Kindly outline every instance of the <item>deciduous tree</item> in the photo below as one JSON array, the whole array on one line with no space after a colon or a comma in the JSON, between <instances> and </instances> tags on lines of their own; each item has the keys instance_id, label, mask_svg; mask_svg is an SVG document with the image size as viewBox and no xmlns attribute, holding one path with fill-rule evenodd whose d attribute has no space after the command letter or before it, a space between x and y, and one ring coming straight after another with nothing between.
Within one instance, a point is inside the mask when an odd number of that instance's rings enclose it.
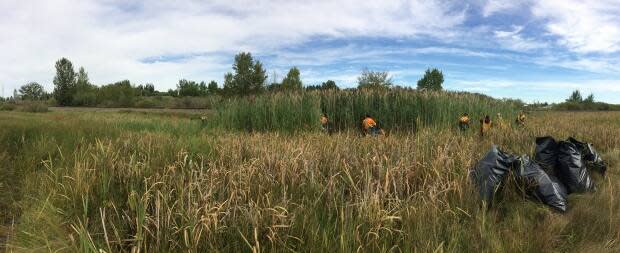
<instances>
[{"instance_id":1,"label":"deciduous tree","mask_svg":"<svg viewBox=\"0 0 620 253\"><path fill-rule=\"evenodd\" d=\"M31 82L19 88L19 96L24 100L40 100L44 98L45 94L45 92L43 86L35 82Z\"/></svg>"},{"instance_id":2,"label":"deciduous tree","mask_svg":"<svg viewBox=\"0 0 620 253\"><path fill-rule=\"evenodd\" d=\"M282 89L287 90L300 90L304 87L300 78L300 72L298 68L296 67L292 67L294 68L291 68L282 82Z\"/></svg>"},{"instance_id":3,"label":"deciduous tree","mask_svg":"<svg viewBox=\"0 0 620 253\"><path fill-rule=\"evenodd\" d=\"M431 69L427 69L422 79L419 80L417 84L417 88L420 90L442 90L442 85L444 81L443 73L439 70L435 68Z\"/></svg>"},{"instance_id":4,"label":"deciduous tree","mask_svg":"<svg viewBox=\"0 0 620 253\"><path fill-rule=\"evenodd\" d=\"M362 71L362 74L358 78L358 89L380 89L389 88L393 84L388 72L380 72L370 71L366 69Z\"/></svg>"},{"instance_id":5,"label":"deciduous tree","mask_svg":"<svg viewBox=\"0 0 620 253\"><path fill-rule=\"evenodd\" d=\"M76 76L72 63L66 58L62 58L55 63L56 70L56 75L54 78L53 82L55 86L54 92L54 96L58 104L63 106L67 106L72 104L73 95L75 94Z\"/></svg>"}]
</instances>

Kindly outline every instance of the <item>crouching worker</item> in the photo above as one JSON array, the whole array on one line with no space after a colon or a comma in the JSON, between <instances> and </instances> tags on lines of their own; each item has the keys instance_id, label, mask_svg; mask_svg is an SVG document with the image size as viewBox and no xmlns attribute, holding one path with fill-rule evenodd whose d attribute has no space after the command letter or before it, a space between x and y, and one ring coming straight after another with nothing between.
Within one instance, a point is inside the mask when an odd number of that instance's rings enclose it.
<instances>
[{"instance_id":1,"label":"crouching worker","mask_svg":"<svg viewBox=\"0 0 620 253\"><path fill-rule=\"evenodd\" d=\"M369 115L367 115L363 118L362 123L362 127L363 135L365 136L370 135L375 136L380 135L384 135L384 131L378 127L376 121Z\"/></svg>"},{"instance_id":2,"label":"crouching worker","mask_svg":"<svg viewBox=\"0 0 620 253\"><path fill-rule=\"evenodd\" d=\"M329 119L325 113L323 113L320 118L320 120L322 131L327 132L329 132L328 123L329 125Z\"/></svg>"},{"instance_id":3,"label":"crouching worker","mask_svg":"<svg viewBox=\"0 0 620 253\"><path fill-rule=\"evenodd\" d=\"M524 112L522 111L520 112L519 112L515 121L515 123L519 126L524 126L525 124L526 117Z\"/></svg>"},{"instance_id":4,"label":"crouching worker","mask_svg":"<svg viewBox=\"0 0 620 253\"><path fill-rule=\"evenodd\" d=\"M492 122L489 115L486 115L485 118L480 120L481 125L480 126L480 136L484 136L491 128L492 124Z\"/></svg>"},{"instance_id":5,"label":"crouching worker","mask_svg":"<svg viewBox=\"0 0 620 253\"><path fill-rule=\"evenodd\" d=\"M466 131L470 126L470 119L467 113L465 113L459 118L459 121L458 125L460 130L462 131Z\"/></svg>"}]
</instances>

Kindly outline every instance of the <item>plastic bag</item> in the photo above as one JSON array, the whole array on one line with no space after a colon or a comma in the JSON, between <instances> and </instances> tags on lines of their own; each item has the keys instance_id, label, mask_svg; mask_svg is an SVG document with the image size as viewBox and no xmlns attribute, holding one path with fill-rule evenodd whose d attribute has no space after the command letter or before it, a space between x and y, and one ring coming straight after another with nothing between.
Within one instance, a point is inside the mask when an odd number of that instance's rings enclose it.
<instances>
[{"instance_id":1,"label":"plastic bag","mask_svg":"<svg viewBox=\"0 0 620 253\"><path fill-rule=\"evenodd\" d=\"M561 141L558 145L558 165L556 168L556 174L560 180L566 187L569 193L579 193L596 190L594 184L590 176L581 152L577 145L569 141Z\"/></svg>"},{"instance_id":2,"label":"plastic bag","mask_svg":"<svg viewBox=\"0 0 620 253\"><path fill-rule=\"evenodd\" d=\"M558 158L557 153L558 155L558 144L554 138L549 136L544 137L536 137L536 144L534 160L538 162L547 172L553 171L553 169L557 166Z\"/></svg>"},{"instance_id":3,"label":"plastic bag","mask_svg":"<svg viewBox=\"0 0 620 253\"><path fill-rule=\"evenodd\" d=\"M502 152L496 145L493 145L490 151L478 162L470 173L470 176L476 186L483 201L487 203L488 207L491 207L495 192L499 189L505 176L508 174L515 164L517 160L516 156Z\"/></svg>"},{"instance_id":4,"label":"plastic bag","mask_svg":"<svg viewBox=\"0 0 620 253\"><path fill-rule=\"evenodd\" d=\"M525 189L528 194L534 196L545 204L561 212L565 212L567 208L567 191L563 184L555 177L546 173L539 164L533 161L527 156L523 156L519 158L519 165L516 171L517 177L519 180L525 184Z\"/></svg>"},{"instance_id":5,"label":"plastic bag","mask_svg":"<svg viewBox=\"0 0 620 253\"><path fill-rule=\"evenodd\" d=\"M571 137L567 141L572 143L576 145L581 152L583 158L586 162L586 167L590 168L597 171L604 176L607 168L606 163L602 159L591 143L587 143L581 142Z\"/></svg>"}]
</instances>

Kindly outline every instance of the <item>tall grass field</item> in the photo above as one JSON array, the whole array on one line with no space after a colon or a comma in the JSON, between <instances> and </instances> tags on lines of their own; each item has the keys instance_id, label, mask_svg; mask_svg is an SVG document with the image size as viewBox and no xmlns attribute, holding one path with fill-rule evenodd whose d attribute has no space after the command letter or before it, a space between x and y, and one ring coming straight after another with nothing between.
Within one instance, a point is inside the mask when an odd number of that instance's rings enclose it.
<instances>
[{"instance_id":1,"label":"tall grass field","mask_svg":"<svg viewBox=\"0 0 620 253\"><path fill-rule=\"evenodd\" d=\"M216 112L214 125L232 130L294 132L321 128L317 117L324 112L330 119L330 127L334 130L342 131L349 130L356 130L359 126L361 116L370 115L376 119L381 127L387 130L396 130L402 132L411 132L423 127L456 127L455 121L464 113L468 113L475 121L490 113L494 118L498 112L509 121L515 118L519 108L516 103L498 100L476 94L448 92L420 92L404 90L388 90L384 91L333 91L272 94L260 96L231 99L219 106Z\"/></svg>"},{"instance_id":2,"label":"tall grass field","mask_svg":"<svg viewBox=\"0 0 620 253\"><path fill-rule=\"evenodd\" d=\"M530 114L525 127L493 128L487 136L480 137L474 128L462 133L453 127L458 115L466 111L475 118L487 113L493 116L498 112L507 115L516 112L515 107L456 94L428 102L436 94L419 94L411 97L389 92L357 95L353 94L312 93L240 100L215 112L206 126L199 120L180 115L104 112L52 112L37 114L16 111L0 112L0 243L6 252L620 252L620 174L620 112L539 112ZM571 136L594 144L610 166L605 178L593 173L598 189L596 193L570 195L568 212L561 214L521 194L509 182L491 210L481 209L478 195L468 176L468 171L494 143L514 154L533 154L535 136L552 135L560 140ZM321 112L328 113L337 129L353 129L360 114L369 112L387 128L398 129L385 138L362 137L353 131L338 131L331 135L312 130ZM293 131L300 127L311 131Z\"/></svg>"}]
</instances>

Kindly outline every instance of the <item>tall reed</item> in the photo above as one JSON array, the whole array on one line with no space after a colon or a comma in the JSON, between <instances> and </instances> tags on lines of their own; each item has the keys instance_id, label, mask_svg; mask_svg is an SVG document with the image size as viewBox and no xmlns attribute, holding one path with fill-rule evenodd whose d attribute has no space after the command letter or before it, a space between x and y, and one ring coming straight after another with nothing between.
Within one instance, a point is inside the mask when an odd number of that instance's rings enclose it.
<instances>
[{"instance_id":1,"label":"tall reed","mask_svg":"<svg viewBox=\"0 0 620 253\"><path fill-rule=\"evenodd\" d=\"M361 117L368 114L377 120L382 128L390 130L413 131L425 126L442 127L455 127L458 118L464 113L468 113L474 121L488 115L494 118L497 113L501 113L506 120L512 119L519 108L516 104L475 94L447 92L422 92L398 90L388 91L323 91L269 94L253 97L232 99L222 104L217 111L215 125L228 129L251 131L276 131L291 132L320 129L318 118L321 113L326 113L330 119L330 127L335 130L345 130L359 127Z\"/></svg>"}]
</instances>

